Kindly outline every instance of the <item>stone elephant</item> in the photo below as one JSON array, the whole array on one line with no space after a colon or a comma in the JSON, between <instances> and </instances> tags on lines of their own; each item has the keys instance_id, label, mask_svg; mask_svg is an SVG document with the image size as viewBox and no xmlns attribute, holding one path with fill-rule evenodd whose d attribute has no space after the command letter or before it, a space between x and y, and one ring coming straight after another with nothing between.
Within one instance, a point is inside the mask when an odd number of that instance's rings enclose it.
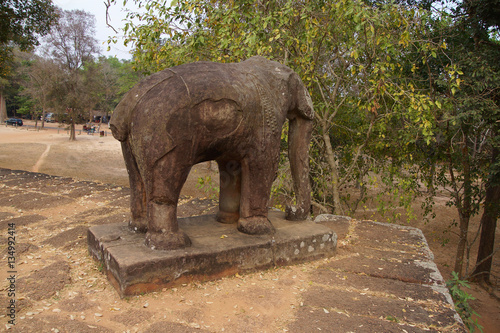
<instances>
[{"instance_id":1,"label":"stone elephant","mask_svg":"<svg viewBox=\"0 0 500 333\"><path fill-rule=\"evenodd\" d=\"M287 117L289 121L289 157L297 205L286 208L288 220L302 220L308 217L311 200L309 177L309 146L314 115L312 102L307 90L296 73L282 64L258 56L239 63L224 64L207 62L197 62L170 68L149 76L130 90L115 109L110 125L114 137L120 141L129 177L131 190L131 216L130 225L134 230L146 232L146 244L155 249L176 249L191 245L190 240L178 226L176 214L179 195L192 166L203 161L216 160L220 173L220 193L217 220L223 223L236 223L239 231L249 234L264 234L273 233L274 229L267 216L271 185L276 176L279 157L282 127Z\"/></svg>"}]
</instances>

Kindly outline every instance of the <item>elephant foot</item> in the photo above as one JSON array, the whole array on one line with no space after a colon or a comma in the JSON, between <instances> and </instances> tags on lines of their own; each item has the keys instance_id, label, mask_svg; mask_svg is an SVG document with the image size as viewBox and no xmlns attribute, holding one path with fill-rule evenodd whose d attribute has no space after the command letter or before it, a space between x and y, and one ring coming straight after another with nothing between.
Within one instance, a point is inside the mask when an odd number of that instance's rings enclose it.
<instances>
[{"instance_id":1,"label":"elephant foot","mask_svg":"<svg viewBox=\"0 0 500 333\"><path fill-rule=\"evenodd\" d=\"M221 223L228 224L232 224L237 222L239 218L239 213L234 213L221 211L219 210L216 217L217 221Z\"/></svg>"},{"instance_id":2,"label":"elephant foot","mask_svg":"<svg viewBox=\"0 0 500 333\"><path fill-rule=\"evenodd\" d=\"M271 223L266 217L262 216L253 216L255 217L241 218L239 219L237 229L242 232L247 234L256 235L273 234L275 230L273 225Z\"/></svg>"},{"instance_id":3,"label":"elephant foot","mask_svg":"<svg viewBox=\"0 0 500 333\"><path fill-rule=\"evenodd\" d=\"M302 208L295 206L287 206L285 210L285 215L287 220L294 221L306 220L307 219L309 215L309 211L307 211Z\"/></svg>"},{"instance_id":4,"label":"elephant foot","mask_svg":"<svg viewBox=\"0 0 500 333\"><path fill-rule=\"evenodd\" d=\"M132 217L129 221L129 228L134 231L136 232L143 233L147 232L148 228L147 227L147 219L145 218L140 218L132 219Z\"/></svg>"},{"instance_id":5,"label":"elephant foot","mask_svg":"<svg viewBox=\"0 0 500 333\"><path fill-rule=\"evenodd\" d=\"M187 235L180 230L176 232L157 233L149 232L146 233L146 246L147 246L154 250L173 250L191 246L191 241Z\"/></svg>"}]
</instances>

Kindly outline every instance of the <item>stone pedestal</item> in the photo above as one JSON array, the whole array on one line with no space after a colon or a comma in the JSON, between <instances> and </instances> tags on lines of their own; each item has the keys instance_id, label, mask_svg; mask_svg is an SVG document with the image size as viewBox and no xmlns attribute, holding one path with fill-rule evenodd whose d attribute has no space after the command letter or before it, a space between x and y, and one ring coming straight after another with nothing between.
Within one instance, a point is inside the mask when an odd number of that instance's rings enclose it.
<instances>
[{"instance_id":1,"label":"stone pedestal","mask_svg":"<svg viewBox=\"0 0 500 333\"><path fill-rule=\"evenodd\" d=\"M125 223L93 226L88 230L88 245L90 254L102 264L111 283L117 290L121 297L145 293L191 281L206 281L238 273L266 269L274 266L287 265L332 256L336 248L337 236L330 228L310 221L286 221L282 212L270 211L269 218L276 229L274 236L264 235L259 236L243 234L236 229L236 225L219 224L213 215L208 215L179 219L179 226L191 238L192 247L177 250L167 251L152 250L144 245L144 234L132 232Z\"/></svg>"}]
</instances>

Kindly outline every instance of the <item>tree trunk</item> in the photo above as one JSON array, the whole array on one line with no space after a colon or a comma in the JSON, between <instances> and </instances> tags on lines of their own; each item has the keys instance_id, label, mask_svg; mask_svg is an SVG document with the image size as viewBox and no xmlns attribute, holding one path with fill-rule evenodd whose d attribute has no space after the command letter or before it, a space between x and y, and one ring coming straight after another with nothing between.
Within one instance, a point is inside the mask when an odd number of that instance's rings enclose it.
<instances>
[{"instance_id":1,"label":"tree trunk","mask_svg":"<svg viewBox=\"0 0 500 333\"><path fill-rule=\"evenodd\" d=\"M490 277L493 255L494 251L495 235L497 220L500 216L500 171L494 169L493 165L493 171L486 185L486 194L484 204L484 211L480 221L481 229L480 241L475 269L472 275L472 280L482 283L490 284ZM500 150L494 147L492 157L492 163L495 164L500 154L499 155Z\"/></svg>"},{"instance_id":2,"label":"tree trunk","mask_svg":"<svg viewBox=\"0 0 500 333\"><path fill-rule=\"evenodd\" d=\"M7 118L7 114L5 97L3 93L4 92L0 90L0 121L3 125L4 124Z\"/></svg>"},{"instance_id":3,"label":"tree trunk","mask_svg":"<svg viewBox=\"0 0 500 333\"><path fill-rule=\"evenodd\" d=\"M467 245L468 231L470 218L468 216L464 216L460 213L459 224L460 231L459 236L459 242L457 248L456 258L455 262L454 271L458 273L459 277L462 278L462 274L465 252Z\"/></svg>"},{"instance_id":4,"label":"tree trunk","mask_svg":"<svg viewBox=\"0 0 500 333\"><path fill-rule=\"evenodd\" d=\"M75 126L75 116L73 111L72 109L70 113L71 117L70 133L70 137L69 140L72 141L76 141Z\"/></svg>"},{"instance_id":5,"label":"tree trunk","mask_svg":"<svg viewBox=\"0 0 500 333\"><path fill-rule=\"evenodd\" d=\"M457 207L459 207L459 217L460 223L459 227L460 229L459 240L454 270L458 273L459 277L463 277L462 273L464 261L464 256L467 245L468 237L469 224L472 211L472 191L471 174L469 150L466 143L467 141L467 133L465 130L463 137L462 154L463 180L463 189L464 187L463 199L461 205L457 202ZM460 200L458 194L456 200Z\"/></svg>"},{"instance_id":6,"label":"tree trunk","mask_svg":"<svg viewBox=\"0 0 500 333\"><path fill-rule=\"evenodd\" d=\"M328 130L327 132L324 128L323 133L323 139L325 144L326 150L327 160L329 165L331 169L332 183L332 187L334 206L334 214L341 215L345 215L341 204L340 197L339 185L340 181L338 173L338 163L335 158L329 135Z\"/></svg>"}]
</instances>

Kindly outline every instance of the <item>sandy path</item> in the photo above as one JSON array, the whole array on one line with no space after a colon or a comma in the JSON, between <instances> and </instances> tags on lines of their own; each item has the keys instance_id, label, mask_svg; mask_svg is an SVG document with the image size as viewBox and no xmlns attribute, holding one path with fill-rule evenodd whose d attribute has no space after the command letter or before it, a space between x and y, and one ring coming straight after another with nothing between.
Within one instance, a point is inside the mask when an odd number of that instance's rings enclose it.
<instances>
[{"instance_id":1,"label":"sandy path","mask_svg":"<svg viewBox=\"0 0 500 333\"><path fill-rule=\"evenodd\" d=\"M49 144L47 144L47 148L46 149L42 154L32 169L33 172L39 172L40 166L43 164L47 157L50 151L51 145Z\"/></svg>"},{"instance_id":2,"label":"sandy path","mask_svg":"<svg viewBox=\"0 0 500 333\"><path fill-rule=\"evenodd\" d=\"M17 127L0 125L0 167L16 170L24 170L54 175L71 177L76 179L116 184L122 186L129 186L128 176L122 154L120 142L114 139L107 125L102 125L100 129L105 132L105 136L101 138L99 134L89 135L82 131L82 125L77 126L76 142L69 142L69 133L64 125L60 126L56 123L46 124L46 128L42 130L35 130L33 121L24 121L27 126ZM207 163L194 166L181 194L184 195L202 197L207 195L201 190L197 188L198 178L210 175L217 185L219 177L215 171L207 169Z\"/></svg>"}]
</instances>

